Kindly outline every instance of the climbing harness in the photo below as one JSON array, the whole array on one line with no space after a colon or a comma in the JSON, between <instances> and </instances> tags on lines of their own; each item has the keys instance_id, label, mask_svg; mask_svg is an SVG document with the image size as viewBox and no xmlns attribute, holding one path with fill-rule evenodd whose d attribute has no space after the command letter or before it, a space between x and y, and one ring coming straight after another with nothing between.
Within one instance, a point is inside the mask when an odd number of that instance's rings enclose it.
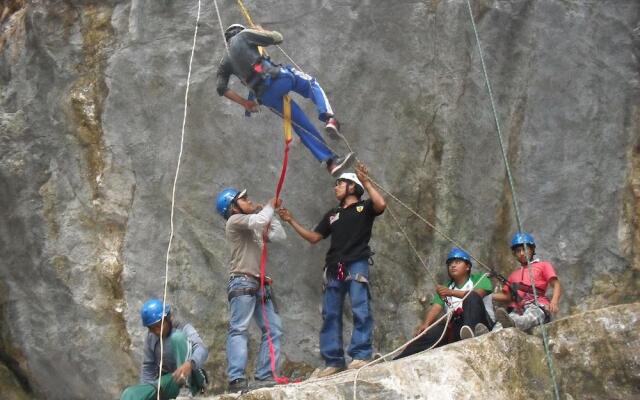
<instances>
[{"instance_id":1,"label":"climbing harness","mask_svg":"<svg viewBox=\"0 0 640 400\"><path fill-rule=\"evenodd\" d=\"M170 252L174 235L174 221L175 199L176 191L184 145L185 130L188 107L188 101L190 82L193 61L197 40L198 28L201 10L201 0L198 0L198 5L197 14L193 37L193 42L189 61L187 79L184 100L184 107L179 154L173 183L172 192L170 218L170 234L166 253L164 285L163 294L163 309L165 309L167 297L168 285L169 261ZM160 400L160 393L163 363L164 347L163 333L165 316L164 312L161 320L160 339L160 358L157 389L157 400Z\"/></svg>"}]
</instances>

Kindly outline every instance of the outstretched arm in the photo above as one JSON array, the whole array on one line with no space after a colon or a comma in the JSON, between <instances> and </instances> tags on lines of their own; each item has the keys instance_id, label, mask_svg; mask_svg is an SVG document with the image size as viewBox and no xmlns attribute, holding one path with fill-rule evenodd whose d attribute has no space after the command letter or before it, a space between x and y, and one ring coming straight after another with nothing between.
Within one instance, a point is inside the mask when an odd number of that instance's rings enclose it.
<instances>
[{"instance_id":1,"label":"outstretched arm","mask_svg":"<svg viewBox=\"0 0 640 400\"><path fill-rule=\"evenodd\" d=\"M286 208L282 208L278 210L278 214L283 221L289 223L293 228L301 237L309 242L309 243L314 244L318 242L323 239L323 236L319 233L308 229L299 224L293 217L290 211Z\"/></svg>"},{"instance_id":2,"label":"outstretched arm","mask_svg":"<svg viewBox=\"0 0 640 400\"><path fill-rule=\"evenodd\" d=\"M356 166L356 175L363 185L369 196L372 202L373 208L376 214L381 214L385 210L386 206L386 202L384 198L378 191L372 183L369 178L368 173L368 169L362 162L358 162Z\"/></svg>"},{"instance_id":3,"label":"outstretched arm","mask_svg":"<svg viewBox=\"0 0 640 400\"><path fill-rule=\"evenodd\" d=\"M416 336L433 324L433 323L444 308L438 304L433 304L428 310L426 314L423 322L417 327L414 335Z\"/></svg>"},{"instance_id":4,"label":"outstretched arm","mask_svg":"<svg viewBox=\"0 0 640 400\"><path fill-rule=\"evenodd\" d=\"M239 95L238 93L231 89L228 89L224 92L223 96L240 105L245 108L246 111L251 112L258 112L258 103L254 101L246 99Z\"/></svg>"}]
</instances>

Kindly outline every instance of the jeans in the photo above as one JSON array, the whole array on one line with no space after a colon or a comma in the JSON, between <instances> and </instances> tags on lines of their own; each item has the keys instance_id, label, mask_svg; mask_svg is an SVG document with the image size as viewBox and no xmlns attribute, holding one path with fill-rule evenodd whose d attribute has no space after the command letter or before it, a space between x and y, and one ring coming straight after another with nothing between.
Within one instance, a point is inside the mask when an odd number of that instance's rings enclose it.
<instances>
[{"instance_id":1,"label":"jeans","mask_svg":"<svg viewBox=\"0 0 640 400\"><path fill-rule=\"evenodd\" d=\"M334 113L323 90L314 78L292 68L281 68L279 75L273 78L259 98L260 103L283 113L283 97L292 91L312 100L317 108L319 120L325 121ZM301 108L295 102L291 100L291 113L293 129L300 138L303 144L307 147L317 160L323 162L335 158L335 154L327 147L322 137L315 127L309 120Z\"/></svg>"},{"instance_id":2,"label":"jeans","mask_svg":"<svg viewBox=\"0 0 640 400\"><path fill-rule=\"evenodd\" d=\"M354 359L367 360L371 358L373 352L372 347L372 341L373 319L370 306L370 295L368 282L369 276L369 266L367 258L345 264L347 278L342 282L330 276L327 282L323 297L323 322L320 334L320 352L327 366L338 367L345 367L342 332L343 324L342 318L344 298L348 292L350 297L353 317L353 331L350 344L347 350L348 355Z\"/></svg>"},{"instance_id":3,"label":"jeans","mask_svg":"<svg viewBox=\"0 0 640 400\"><path fill-rule=\"evenodd\" d=\"M255 378L262 380L272 377L268 340L261 300L261 290L255 295L248 294L237 296L231 299L229 306L230 318L226 344L227 360L228 365L227 372L229 382L239 378L245 378L245 370L248 358L248 330L251 319L255 320L262 333L260 349L256 365ZM268 299L265 303L266 314L271 334L271 338L275 352L275 365L278 369L280 358L280 339L282 335L280 318L276 312L272 301ZM259 288L259 281L245 276L237 276L230 280L227 288L228 292L239 289ZM267 285L266 290L270 290Z\"/></svg>"}]
</instances>

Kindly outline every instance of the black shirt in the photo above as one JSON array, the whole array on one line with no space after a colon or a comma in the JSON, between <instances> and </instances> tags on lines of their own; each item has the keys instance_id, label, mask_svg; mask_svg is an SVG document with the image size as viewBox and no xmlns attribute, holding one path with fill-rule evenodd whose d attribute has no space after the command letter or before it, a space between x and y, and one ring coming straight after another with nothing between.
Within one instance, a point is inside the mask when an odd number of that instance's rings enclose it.
<instances>
[{"instance_id":1,"label":"black shirt","mask_svg":"<svg viewBox=\"0 0 640 400\"><path fill-rule=\"evenodd\" d=\"M369 199L352 204L346 208L338 207L333 209L326 213L314 230L325 238L331 235L331 244L326 256L326 261L327 265L333 264L339 262L349 262L370 257L372 253L369 244L374 218L382 213L376 213L373 207L373 202Z\"/></svg>"}]
</instances>

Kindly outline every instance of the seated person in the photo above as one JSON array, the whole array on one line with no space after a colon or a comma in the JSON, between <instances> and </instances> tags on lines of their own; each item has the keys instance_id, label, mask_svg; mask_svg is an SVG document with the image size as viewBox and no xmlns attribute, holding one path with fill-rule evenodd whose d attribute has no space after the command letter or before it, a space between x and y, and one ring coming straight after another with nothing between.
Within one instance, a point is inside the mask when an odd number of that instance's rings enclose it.
<instances>
[{"instance_id":1,"label":"seated person","mask_svg":"<svg viewBox=\"0 0 640 400\"><path fill-rule=\"evenodd\" d=\"M512 238L511 247L513 254L520 264L511 274L508 279L508 283L503 286L502 293L497 293L492 296L495 302L510 302L508 310L500 308L496 310L496 319L506 328L514 326L522 330L527 330L537 325L550 322L551 316L559 310L559 301L562 291L560 282L551 263L534 258L536 246L533 236L525 232L518 232ZM535 303L533 290L527 265L531 266L538 304ZM554 290L551 300L545 295L549 285Z\"/></svg>"},{"instance_id":2,"label":"seated person","mask_svg":"<svg viewBox=\"0 0 640 400\"><path fill-rule=\"evenodd\" d=\"M423 323L416 328L415 337L432 325L439 317L443 311L453 310L453 315L444 334L446 319L442 320L438 325L433 327L417 340L406 347L396 359L411 355L433 347L437 347L488 332L492 324L486 309L491 306L491 296L486 296L492 292L492 284L490 280L479 273L471 273L472 263L469 255L464 251L458 248L453 248L448 254L446 263L450 280L443 286L438 285L429 309ZM473 288L473 290L463 302L462 298ZM480 281L474 290L473 286Z\"/></svg>"},{"instance_id":3,"label":"seated person","mask_svg":"<svg viewBox=\"0 0 640 400\"><path fill-rule=\"evenodd\" d=\"M142 324L149 329L144 345L144 356L142 364L141 383L127 388L122 393L121 400L155 400L157 396L158 381L160 362L160 337L162 329L163 350L162 377L160 381L160 398L164 400L173 399L179 395L181 385L189 388L192 395L204 392L208 380L202 367L208 356L208 352L202 340L192 325L174 320L170 305L165 304L163 321L163 301L158 299L149 299L143 306L141 310Z\"/></svg>"}]
</instances>

